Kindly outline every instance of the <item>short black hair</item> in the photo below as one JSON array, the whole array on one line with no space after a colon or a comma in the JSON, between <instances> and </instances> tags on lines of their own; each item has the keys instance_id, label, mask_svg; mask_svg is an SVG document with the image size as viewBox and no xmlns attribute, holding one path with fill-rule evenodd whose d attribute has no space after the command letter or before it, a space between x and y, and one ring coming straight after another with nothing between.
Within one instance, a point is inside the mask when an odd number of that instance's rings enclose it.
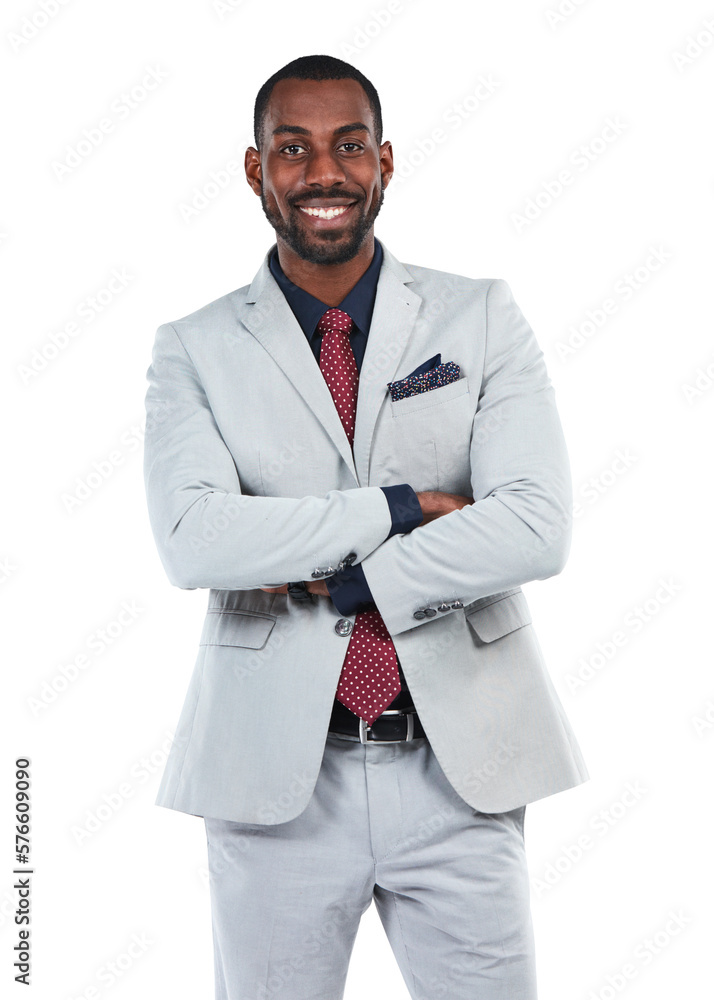
<instances>
[{"instance_id":1,"label":"short black hair","mask_svg":"<svg viewBox=\"0 0 714 1000\"><path fill-rule=\"evenodd\" d=\"M382 143L382 119L380 99L374 86L357 68L342 60L328 55L311 55L300 57L288 63L270 77L259 90L256 98L254 112L254 136L257 148L260 149L264 122L270 97L275 84L284 79L317 80L353 79L361 85L367 96L374 121L375 134L378 145Z\"/></svg>"}]
</instances>

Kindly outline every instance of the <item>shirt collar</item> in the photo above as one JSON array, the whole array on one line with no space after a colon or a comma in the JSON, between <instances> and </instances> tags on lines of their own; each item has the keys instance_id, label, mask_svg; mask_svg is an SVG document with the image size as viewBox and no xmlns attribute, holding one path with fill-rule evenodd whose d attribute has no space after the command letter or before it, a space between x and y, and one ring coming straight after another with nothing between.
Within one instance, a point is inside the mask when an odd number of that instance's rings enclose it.
<instances>
[{"instance_id":1,"label":"shirt collar","mask_svg":"<svg viewBox=\"0 0 714 1000\"><path fill-rule=\"evenodd\" d=\"M350 315L356 327L366 335L369 330L383 257L382 245L375 239L375 251L370 265L354 287L341 302L338 307ZM272 274L285 296L301 327L308 338L312 338L318 322L329 306L292 282L283 272L278 259L277 249L274 245L269 254L269 266Z\"/></svg>"}]
</instances>

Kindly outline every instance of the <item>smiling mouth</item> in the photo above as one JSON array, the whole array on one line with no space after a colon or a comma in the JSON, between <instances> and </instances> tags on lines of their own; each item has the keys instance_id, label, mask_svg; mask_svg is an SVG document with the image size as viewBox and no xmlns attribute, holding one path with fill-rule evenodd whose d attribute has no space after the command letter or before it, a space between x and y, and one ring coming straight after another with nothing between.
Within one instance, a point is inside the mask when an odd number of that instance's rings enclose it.
<instances>
[{"instance_id":1,"label":"smiling mouth","mask_svg":"<svg viewBox=\"0 0 714 1000\"><path fill-rule=\"evenodd\" d=\"M329 220L337 217L345 213L352 205L343 205L328 208L320 207L307 207L299 206L301 212L316 218Z\"/></svg>"}]
</instances>

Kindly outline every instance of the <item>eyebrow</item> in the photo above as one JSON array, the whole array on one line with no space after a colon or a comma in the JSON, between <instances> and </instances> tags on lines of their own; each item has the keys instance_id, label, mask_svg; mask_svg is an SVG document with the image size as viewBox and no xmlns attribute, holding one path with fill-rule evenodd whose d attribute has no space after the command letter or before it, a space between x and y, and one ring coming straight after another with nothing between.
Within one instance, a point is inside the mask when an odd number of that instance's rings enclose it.
<instances>
[{"instance_id":1,"label":"eyebrow","mask_svg":"<svg viewBox=\"0 0 714 1000\"><path fill-rule=\"evenodd\" d=\"M308 136L312 134L310 131L303 127L295 125L282 124L278 126L273 130L272 135L285 134L285 133ZM360 131L369 133L369 129L363 122L354 122L341 126L333 131L333 135L336 136L351 132Z\"/></svg>"}]
</instances>

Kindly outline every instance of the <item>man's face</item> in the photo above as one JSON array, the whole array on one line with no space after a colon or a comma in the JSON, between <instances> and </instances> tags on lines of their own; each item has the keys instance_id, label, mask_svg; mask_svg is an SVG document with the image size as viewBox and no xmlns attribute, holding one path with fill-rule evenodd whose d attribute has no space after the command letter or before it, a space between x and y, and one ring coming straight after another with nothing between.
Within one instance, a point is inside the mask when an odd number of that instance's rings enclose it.
<instances>
[{"instance_id":1,"label":"man's face","mask_svg":"<svg viewBox=\"0 0 714 1000\"><path fill-rule=\"evenodd\" d=\"M246 173L253 190L260 194L264 211L278 238L302 259L315 264L340 264L354 258L369 235L382 203L384 190L393 173L391 144L377 145L372 114L366 94L356 80L307 81L288 79L277 82L272 92L265 120L260 155L250 150L246 157Z\"/></svg>"}]
</instances>

